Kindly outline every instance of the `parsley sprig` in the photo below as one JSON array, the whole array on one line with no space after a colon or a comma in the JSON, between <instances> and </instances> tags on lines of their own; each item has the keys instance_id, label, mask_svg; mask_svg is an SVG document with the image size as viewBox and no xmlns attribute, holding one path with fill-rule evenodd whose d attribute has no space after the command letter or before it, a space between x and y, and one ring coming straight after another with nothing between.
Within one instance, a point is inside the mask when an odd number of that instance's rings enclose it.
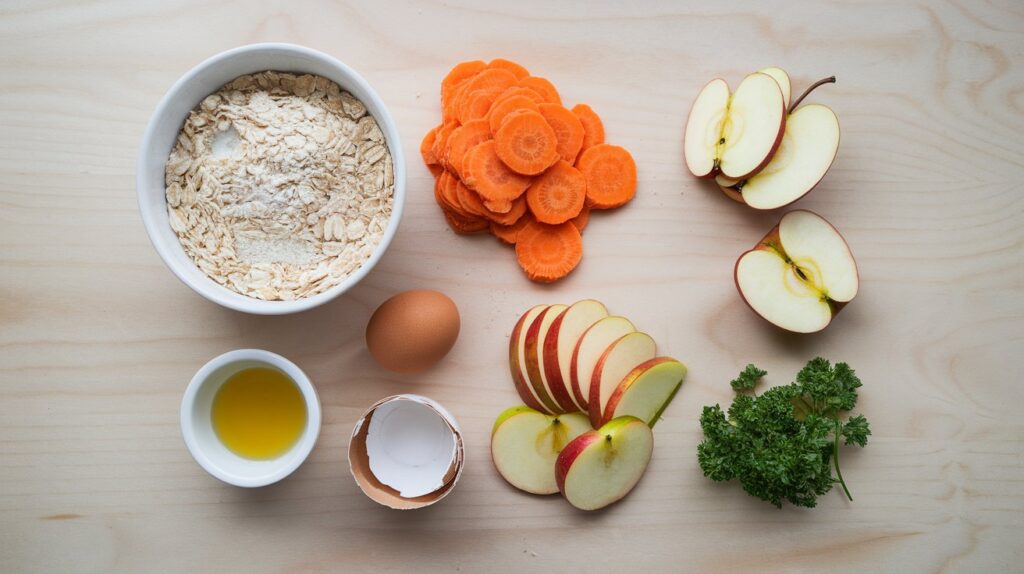
<instances>
[{"instance_id":1,"label":"parsley sprig","mask_svg":"<svg viewBox=\"0 0 1024 574\"><path fill-rule=\"evenodd\" d=\"M855 407L861 381L846 363L831 364L819 356L806 364L791 384L772 388L761 394L738 394L726 413L717 405L704 407L700 423L706 439L698 446L698 461L705 475L715 481L738 479L747 493L781 507L784 499L797 506L814 507L818 497L830 491L834 484L839 483L850 500L852 496L842 476L839 463L840 440L847 445L865 446L870 432L867 420L860 414L843 421L839 416ZM748 365L730 385L737 391L752 390L766 372L752 365Z\"/></svg>"}]
</instances>

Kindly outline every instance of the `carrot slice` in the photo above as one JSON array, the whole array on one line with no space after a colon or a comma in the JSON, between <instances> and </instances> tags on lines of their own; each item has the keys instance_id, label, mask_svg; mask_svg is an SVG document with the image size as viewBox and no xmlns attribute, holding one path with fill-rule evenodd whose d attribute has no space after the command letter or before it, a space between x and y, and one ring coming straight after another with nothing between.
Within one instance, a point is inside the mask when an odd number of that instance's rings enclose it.
<instances>
[{"instance_id":1,"label":"carrot slice","mask_svg":"<svg viewBox=\"0 0 1024 574\"><path fill-rule=\"evenodd\" d=\"M587 200L592 208L603 209L618 207L625 204L635 196L637 184L637 175L635 162L629 152L622 147L606 144L599 144L583 151L578 160L576 166L585 176L587 185Z\"/></svg>"},{"instance_id":2,"label":"carrot slice","mask_svg":"<svg viewBox=\"0 0 1024 574\"><path fill-rule=\"evenodd\" d=\"M529 88L519 86L515 86L506 89L495 99L495 103L508 97L517 96L526 96L538 105L546 102L544 97L537 92Z\"/></svg>"},{"instance_id":3,"label":"carrot slice","mask_svg":"<svg viewBox=\"0 0 1024 574\"><path fill-rule=\"evenodd\" d=\"M524 195L512 201L508 211L504 212L499 212L493 211L487 208L487 203L483 204L485 210L483 216L493 222L503 225L510 225L516 222L520 219L528 212L528 208L526 196Z\"/></svg>"},{"instance_id":4,"label":"carrot slice","mask_svg":"<svg viewBox=\"0 0 1024 574\"><path fill-rule=\"evenodd\" d=\"M421 142L420 148L420 152L424 162L427 165L432 165L438 163L437 159L432 150L434 142L435 142L437 133L441 126L439 125L429 130Z\"/></svg>"},{"instance_id":5,"label":"carrot slice","mask_svg":"<svg viewBox=\"0 0 1024 574\"><path fill-rule=\"evenodd\" d=\"M557 104L545 104L538 106L541 114L553 129L556 135L558 152L562 159L573 165L582 146L585 135L585 131L582 123L576 115L566 108Z\"/></svg>"},{"instance_id":6,"label":"carrot slice","mask_svg":"<svg viewBox=\"0 0 1024 574\"><path fill-rule=\"evenodd\" d=\"M541 173L559 159L557 148L557 139L554 131L539 112L525 111L508 117L495 134L495 149L498 156L511 170L524 175L533 175Z\"/></svg>"},{"instance_id":7,"label":"carrot slice","mask_svg":"<svg viewBox=\"0 0 1024 574\"><path fill-rule=\"evenodd\" d=\"M492 90L478 90L467 96L460 109L459 118L463 125L474 120L485 118L490 110L492 105L504 92L500 93Z\"/></svg>"},{"instance_id":8,"label":"carrot slice","mask_svg":"<svg viewBox=\"0 0 1024 574\"><path fill-rule=\"evenodd\" d=\"M463 172L462 164L467 151L482 142L493 139L487 120L472 120L453 131L447 142L448 150L448 166L461 176Z\"/></svg>"},{"instance_id":9,"label":"carrot slice","mask_svg":"<svg viewBox=\"0 0 1024 574\"><path fill-rule=\"evenodd\" d=\"M518 85L522 87L530 88L543 96L546 102L561 105L562 101L560 96L554 85L548 80L542 77L530 76L520 80Z\"/></svg>"},{"instance_id":10,"label":"carrot slice","mask_svg":"<svg viewBox=\"0 0 1024 574\"><path fill-rule=\"evenodd\" d=\"M455 192L454 184L456 180L450 172L445 171L436 179L435 194L435 198L444 211L448 212L452 212L463 217L467 217L471 215L462 208L457 199Z\"/></svg>"},{"instance_id":11,"label":"carrot slice","mask_svg":"<svg viewBox=\"0 0 1024 574\"><path fill-rule=\"evenodd\" d=\"M516 222L510 225L505 225L492 221L490 225L490 231L495 237L504 243L512 245L516 244L519 232L527 225L534 221L532 216L529 212L525 212Z\"/></svg>"},{"instance_id":12,"label":"carrot slice","mask_svg":"<svg viewBox=\"0 0 1024 574\"><path fill-rule=\"evenodd\" d=\"M515 62L501 58L497 58L490 61L487 65L488 68L495 68L504 69L510 71L517 79L521 79L525 77L529 76L529 72L526 68Z\"/></svg>"},{"instance_id":13,"label":"carrot slice","mask_svg":"<svg viewBox=\"0 0 1024 574\"><path fill-rule=\"evenodd\" d=\"M483 201L477 193L466 186L460 181L456 179L455 189L456 197L464 211L472 215L480 217L486 217L488 211L484 206Z\"/></svg>"},{"instance_id":14,"label":"carrot slice","mask_svg":"<svg viewBox=\"0 0 1024 574\"><path fill-rule=\"evenodd\" d=\"M446 100L456 86L462 83L466 80L476 75L487 68L487 64L479 60L459 62L453 67L441 82L441 95L442 101Z\"/></svg>"},{"instance_id":15,"label":"carrot slice","mask_svg":"<svg viewBox=\"0 0 1024 574\"><path fill-rule=\"evenodd\" d=\"M516 254L518 262L531 280L546 283L555 281L569 274L579 263L582 257L582 240L579 232L573 224L568 222L557 225L550 225L534 222L530 222L523 227L516 236Z\"/></svg>"},{"instance_id":16,"label":"carrot slice","mask_svg":"<svg viewBox=\"0 0 1024 574\"><path fill-rule=\"evenodd\" d=\"M432 147L432 151L441 166L447 166L447 141L451 134L459 125L453 122L443 124L437 132Z\"/></svg>"},{"instance_id":17,"label":"carrot slice","mask_svg":"<svg viewBox=\"0 0 1024 574\"><path fill-rule=\"evenodd\" d=\"M582 173L563 160L559 160L556 164L535 179L526 193L527 203L531 211L540 223L559 224L570 220L577 216L583 208L586 197L586 180Z\"/></svg>"},{"instance_id":18,"label":"carrot slice","mask_svg":"<svg viewBox=\"0 0 1024 574\"><path fill-rule=\"evenodd\" d=\"M462 162L463 174L465 183L479 193L485 204L492 203L487 207L493 211L503 211L499 208L495 209L497 205L510 202L523 194L531 182L530 178L514 172L503 163L495 151L497 147L494 140L489 140L475 146L467 151Z\"/></svg>"},{"instance_id":19,"label":"carrot slice","mask_svg":"<svg viewBox=\"0 0 1024 574\"><path fill-rule=\"evenodd\" d=\"M574 218L571 221L581 234L588 224L590 216L591 208L587 205L585 203L579 214Z\"/></svg>"},{"instance_id":20,"label":"carrot slice","mask_svg":"<svg viewBox=\"0 0 1024 574\"><path fill-rule=\"evenodd\" d=\"M473 234L482 232L489 229L490 223L485 219L473 217L465 217L449 211L443 211L444 217L447 223L452 230L459 234Z\"/></svg>"},{"instance_id":21,"label":"carrot slice","mask_svg":"<svg viewBox=\"0 0 1024 574\"><path fill-rule=\"evenodd\" d=\"M518 81L513 73L505 69L494 68L490 68L482 71L468 80L465 88L471 92L477 90L485 90L494 91L499 93L510 87L518 85Z\"/></svg>"},{"instance_id":22,"label":"carrot slice","mask_svg":"<svg viewBox=\"0 0 1024 574\"><path fill-rule=\"evenodd\" d=\"M538 106L531 99L526 96L520 95L514 95L496 101L489 112L487 116L491 132L496 133L507 116L514 111L523 110L539 111Z\"/></svg>"},{"instance_id":23,"label":"carrot slice","mask_svg":"<svg viewBox=\"0 0 1024 574\"><path fill-rule=\"evenodd\" d=\"M602 121L595 111L589 106L585 104L578 104L572 108L572 112L578 117L582 124L584 129L584 136L581 151L585 150L596 145L603 144L605 140L605 133Z\"/></svg>"}]
</instances>

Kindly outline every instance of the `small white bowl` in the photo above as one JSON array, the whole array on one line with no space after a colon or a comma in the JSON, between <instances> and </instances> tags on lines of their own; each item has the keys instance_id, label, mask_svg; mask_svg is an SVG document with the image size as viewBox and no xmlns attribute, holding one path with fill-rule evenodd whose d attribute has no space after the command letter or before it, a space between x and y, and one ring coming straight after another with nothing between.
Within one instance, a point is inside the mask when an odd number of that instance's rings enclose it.
<instances>
[{"instance_id":1,"label":"small white bowl","mask_svg":"<svg viewBox=\"0 0 1024 574\"><path fill-rule=\"evenodd\" d=\"M239 311L268 315L293 313L313 308L333 299L359 282L378 262L396 234L404 206L406 181L405 162L399 134L395 123L381 99L362 76L338 60L321 52L300 46L280 43L263 43L243 46L215 55L190 70L174 84L159 103L145 131L137 163L137 193L141 215L147 232L160 257L177 277L196 292L214 303ZM391 216L380 243L367 261L341 283L317 295L292 301L267 301L245 296L220 285L205 275L185 252L170 225L165 196L165 163L188 114L207 96L237 77L267 70L316 74L330 79L361 101L380 126L392 157L395 184Z\"/></svg>"},{"instance_id":2,"label":"small white bowl","mask_svg":"<svg viewBox=\"0 0 1024 574\"><path fill-rule=\"evenodd\" d=\"M209 361L195 374L186 390L181 404L180 421L183 438L192 456L200 466L213 476L229 484L244 487L259 487L274 483L288 476L304 462L317 440L321 425L321 407L316 391L307 377L295 364L281 356L267 351L255 349L240 349L223 354ZM295 382L305 399L307 414L306 428L291 449L279 457L269 460L257 460L247 459L232 452L219 440L213 428L211 414L213 400L223 383L232 375L242 370L254 367L268 367L282 372Z\"/></svg>"}]
</instances>

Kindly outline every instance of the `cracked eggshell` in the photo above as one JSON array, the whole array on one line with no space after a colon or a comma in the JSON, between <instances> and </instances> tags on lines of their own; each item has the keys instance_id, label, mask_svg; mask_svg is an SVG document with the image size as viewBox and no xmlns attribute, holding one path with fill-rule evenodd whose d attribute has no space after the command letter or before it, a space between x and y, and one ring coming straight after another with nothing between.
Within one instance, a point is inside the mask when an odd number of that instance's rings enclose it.
<instances>
[{"instance_id":1,"label":"cracked eggshell","mask_svg":"<svg viewBox=\"0 0 1024 574\"><path fill-rule=\"evenodd\" d=\"M356 424L350 441L348 458L351 473L362 490L368 497L382 505L401 510L415 509L431 505L445 497L454 487L462 473L464 458L463 438L457 422L445 408L428 398L411 393L383 398L368 409Z\"/></svg>"}]
</instances>

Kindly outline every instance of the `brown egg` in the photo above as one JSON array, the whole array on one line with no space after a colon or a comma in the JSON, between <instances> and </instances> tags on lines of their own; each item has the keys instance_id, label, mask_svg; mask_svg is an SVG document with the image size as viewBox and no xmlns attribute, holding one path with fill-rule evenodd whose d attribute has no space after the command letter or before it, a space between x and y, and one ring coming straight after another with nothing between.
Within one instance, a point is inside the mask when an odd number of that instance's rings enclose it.
<instances>
[{"instance_id":1,"label":"brown egg","mask_svg":"<svg viewBox=\"0 0 1024 574\"><path fill-rule=\"evenodd\" d=\"M460 316L455 303L445 295L437 291L417 289L398 294L385 301L374 313L367 324L366 337L368 349L379 364L388 370L405 373L419 372L430 368L446 355L456 343L460 329Z\"/></svg>"}]
</instances>

